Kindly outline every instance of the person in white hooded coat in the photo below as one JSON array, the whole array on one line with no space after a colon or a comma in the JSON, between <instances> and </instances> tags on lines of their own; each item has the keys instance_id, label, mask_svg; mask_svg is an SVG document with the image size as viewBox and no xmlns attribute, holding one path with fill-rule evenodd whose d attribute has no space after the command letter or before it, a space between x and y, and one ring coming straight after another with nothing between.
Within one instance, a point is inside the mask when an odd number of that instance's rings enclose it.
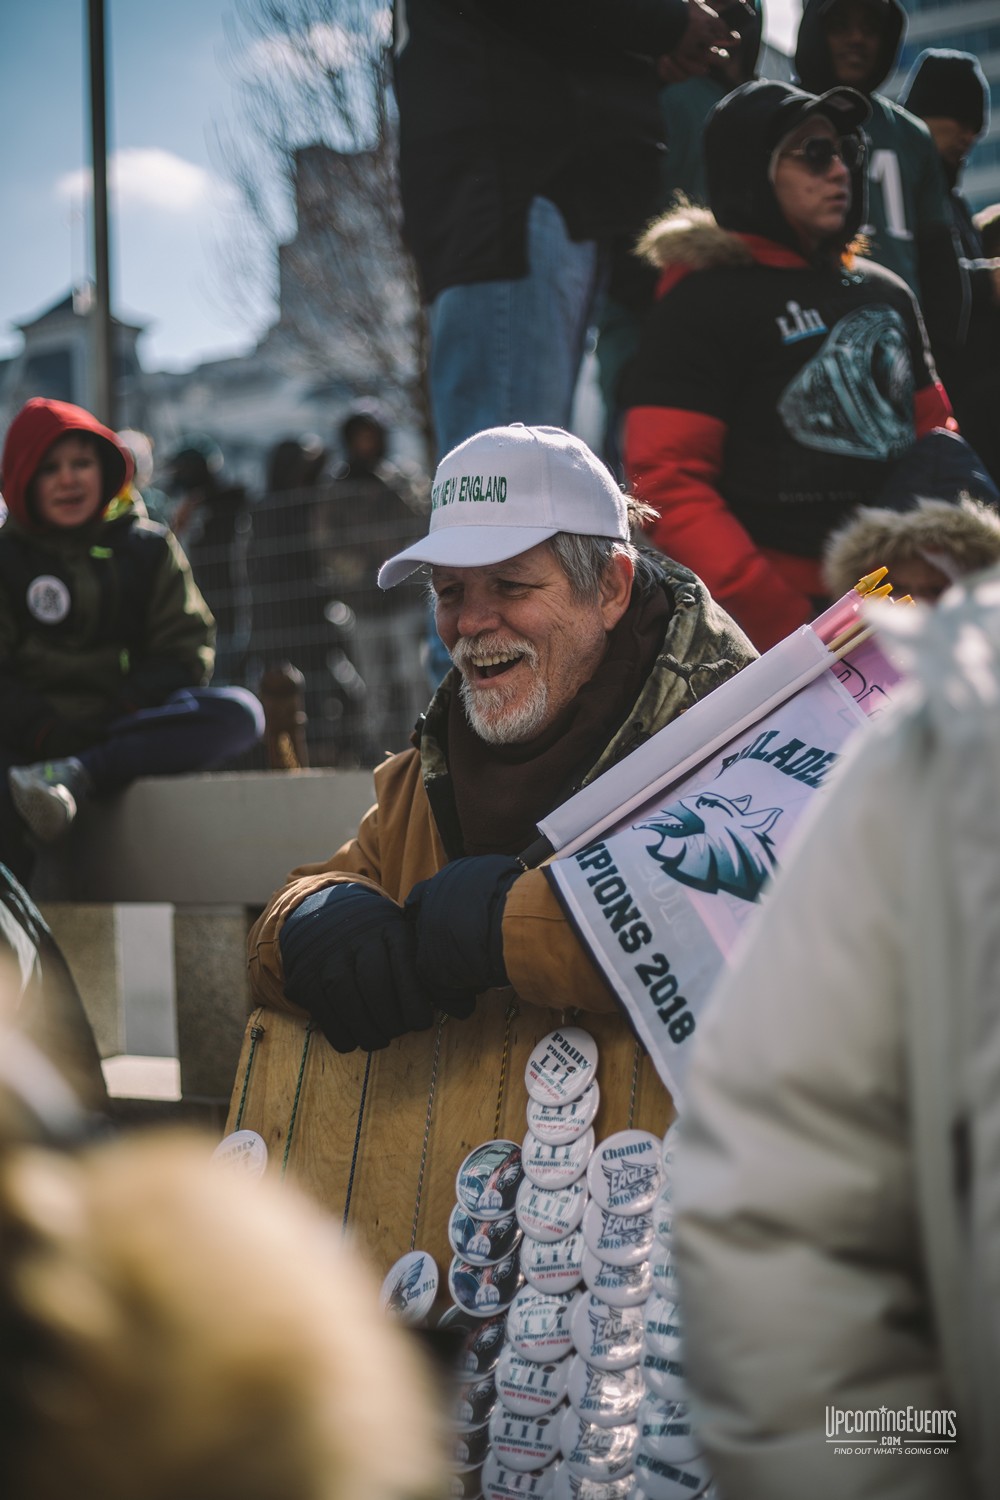
<instances>
[{"instance_id":1,"label":"person in white hooded coat","mask_svg":"<svg viewBox=\"0 0 1000 1500\"><path fill-rule=\"evenodd\" d=\"M1000 869L1000 569L949 592L935 609L881 610L878 619L908 660L909 681L890 710L862 737L825 803L801 831L796 850L712 1002L692 1062L681 1117L675 1186L677 1252L685 1330L685 1357L697 1422L724 1500L861 1500L985 1500L1000 1493ZM828 1435L828 1411L891 1412L913 1410L894 1463L868 1449L848 1455ZM914 1451L934 1411L952 1412L943 1433Z\"/></svg>"}]
</instances>

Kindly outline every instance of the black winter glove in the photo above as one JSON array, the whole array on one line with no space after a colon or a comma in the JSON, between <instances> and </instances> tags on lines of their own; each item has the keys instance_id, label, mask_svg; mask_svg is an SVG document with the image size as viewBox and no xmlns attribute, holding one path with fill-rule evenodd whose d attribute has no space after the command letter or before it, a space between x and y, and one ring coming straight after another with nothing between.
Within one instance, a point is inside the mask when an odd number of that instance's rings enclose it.
<instances>
[{"instance_id":1,"label":"black winter glove","mask_svg":"<svg viewBox=\"0 0 1000 1500\"><path fill-rule=\"evenodd\" d=\"M504 856L476 856L452 861L430 879L416 884L406 901L406 911L416 917L417 939L416 972L421 982L435 993L440 1006L454 1015L467 1015L472 1011L452 1008L464 998L509 983L503 959L502 921L506 898L512 884L526 870L520 859Z\"/></svg>"},{"instance_id":2,"label":"black winter glove","mask_svg":"<svg viewBox=\"0 0 1000 1500\"><path fill-rule=\"evenodd\" d=\"M52 722L37 736L36 747L40 758L51 759L74 755L103 741L107 736L108 720L103 714L79 718L61 718Z\"/></svg>"},{"instance_id":3,"label":"black winter glove","mask_svg":"<svg viewBox=\"0 0 1000 1500\"><path fill-rule=\"evenodd\" d=\"M339 883L311 895L285 920L279 939L288 998L314 1017L332 1046L339 1052L382 1049L395 1037L430 1027L435 1013L431 997L422 990L415 973L416 931L400 907L384 894L355 883Z\"/></svg>"}]
</instances>

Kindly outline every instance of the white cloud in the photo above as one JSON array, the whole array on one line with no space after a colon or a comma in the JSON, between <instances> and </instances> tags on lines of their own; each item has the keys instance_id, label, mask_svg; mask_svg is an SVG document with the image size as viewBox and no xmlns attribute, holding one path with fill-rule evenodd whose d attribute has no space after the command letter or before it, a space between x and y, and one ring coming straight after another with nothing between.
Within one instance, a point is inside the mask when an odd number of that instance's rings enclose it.
<instances>
[{"instance_id":1,"label":"white cloud","mask_svg":"<svg viewBox=\"0 0 1000 1500\"><path fill-rule=\"evenodd\" d=\"M247 77L267 76L279 72L300 80L312 78L319 72L338 71L358 60L362 54L357 35L339 25L316 23L305 32L294 36L276 35L260 40L247 49L243 59Z\"/></svg>"},{"instance_id":2,"label":"white cloud","mask_svg":"<svg viewBox=\"0 0 1000 1500\"><path fill-rule=\"evenodd\" d=\"M203 205L215 188L212 177L201 167L161 148L127 148L113 154L109 161L109 190L114 194L119 210L135 206L157 209L179 214L189 213ZM86 168L61 176L55 189L60 197L74 201L90 196L92 181L91 168Z\"/></svg>"}]
</instances>

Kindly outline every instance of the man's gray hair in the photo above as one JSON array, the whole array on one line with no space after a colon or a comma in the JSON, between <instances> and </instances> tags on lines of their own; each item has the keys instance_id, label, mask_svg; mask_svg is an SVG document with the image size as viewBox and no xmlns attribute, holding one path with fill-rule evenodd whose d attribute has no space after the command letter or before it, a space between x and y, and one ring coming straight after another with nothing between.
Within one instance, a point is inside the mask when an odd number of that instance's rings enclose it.
<instances>
[{"instance_id":1,"label":"man's gray hair","mask_svg":"<svg viewBox=\"0 0 1000 1500\"><path fill-rule=\"evenodd\" d=\"M655 588L663 576L658 554L638 547L632 542L597 536L560 532L553 537L549 544L568 580L574 597L581 600L595 600L613 557L627 556L635 568L635 588L640 595ZM643 523L657 515L655 509L629 496L625 496L630 532L635 535Z\"/></svg>"}]
</instances>

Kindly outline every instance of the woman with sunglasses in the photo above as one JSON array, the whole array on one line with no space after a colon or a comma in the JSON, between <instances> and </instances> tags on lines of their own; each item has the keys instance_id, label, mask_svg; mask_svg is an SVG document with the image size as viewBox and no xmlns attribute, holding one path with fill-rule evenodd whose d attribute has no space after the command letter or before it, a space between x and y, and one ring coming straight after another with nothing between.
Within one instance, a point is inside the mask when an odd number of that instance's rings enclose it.
<instances>
[{"instance_id":1,"label":"woman with sunglasses","mask_svg":"<svg viewBox=\"0 0 1000 1500\"><path fill-rule=\"evenodd\" d=\"M875 503L895 464L949 417L949 406L933 369L917 304L901 279L859 257L852 245L864 214L863 124L870 109L862 94L841 87L817 97L783 82L751 81L717 105L706 126L704 146L710 212L680 207L650 226L638 251L660 268L659 298L626 381L625 461L636 494L659 511L650 536L664 552L693 569L763 651L814 616L825 602L819 563L826 537L857 505Z\"/></svg>"}]
</instances>

